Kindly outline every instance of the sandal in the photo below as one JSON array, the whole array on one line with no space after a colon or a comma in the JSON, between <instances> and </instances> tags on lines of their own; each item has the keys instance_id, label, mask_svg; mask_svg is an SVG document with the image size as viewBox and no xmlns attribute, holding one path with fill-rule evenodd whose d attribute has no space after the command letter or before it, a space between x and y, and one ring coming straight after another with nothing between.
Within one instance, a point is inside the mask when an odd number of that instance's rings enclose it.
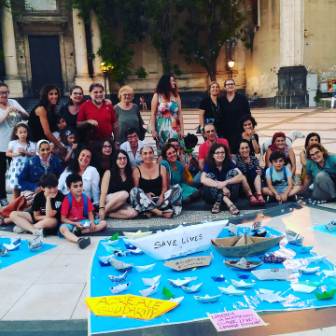
<instances>
[{"instance_id":1,"label":"sandal","mask_svg":"<svg viewBox=\"0 0 336 336\"><path fill-rule=\"evenodd\" d=\"M211 213L214 214L219 214L217 213L221 212L221 202L217 201L213 204L212 210L211 208Z\"/></svg>"},{"instance_id":2,"label":"sandal","mask_svg":"<svg viewBox=\"0 0 336 336\"><path fill-rule=\"evenodd\" d=\"M252 194L250 195L249 196L249 202L251 206L255 206L260 205L260 203L256 197Z\"/></svg>"},{"instance_id":3,"label":"sandal","mask_svg":"<svg viewBox=\"0 0 336 336\"><path fill-rule=\"evenodd\" d=\"M238 208L232 203L228 208L229 211L231 215L232 215L236 216L240 214L240 212Z\"/></svg>"},{"instance_id":4,"label":"sandal","mask_svg":"<svg viewBox=\"0 0 336 336\"><path fill-rule=\"evenodd\" d=\"M262 195L263 194L255 194L257 200L259 205L264 205L266 203Z\"/></svg>"}]
</instances>

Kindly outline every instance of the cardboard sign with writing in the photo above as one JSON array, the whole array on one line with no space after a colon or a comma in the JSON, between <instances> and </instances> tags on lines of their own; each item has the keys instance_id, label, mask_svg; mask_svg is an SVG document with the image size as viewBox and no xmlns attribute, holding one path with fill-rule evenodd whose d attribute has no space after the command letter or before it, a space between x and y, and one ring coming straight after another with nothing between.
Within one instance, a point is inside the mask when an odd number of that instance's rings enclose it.
<instances>
[{"instance_id":1,"label":"cardboard sign with writing","mask_svg":"<svg viewBox=\"0 0 336 336\"><path fill-rule=\"evenodd\" d=\"M231 330L248 328L261 326L265 326L266 324L261 318L254 310L250 309L246 309L244 310L237 310L224 312L220 313L210 314L209 316L212 323L218 332L226 331Z\"/></svg>"},{"instance_id":2,"label":"cardboard sign with writing","mask_svg":"<svg viewBox=\"0 0 336 336\"><path fill-rule=\"evenodd\" d=\"M98 316L126 317L145 320L149 320L160 316L176 307L178 303L170 301L151 298L127 294L127 295L106 296L98 297L90 297L86 298L86 303L91 311Z\"/></svg>"},{"instance_id":3,"label":"cardboard sign with writing","mask_svg":"<svg viewBox=\"0 0 336 336\"><path fill-rule=\"evenodd\" d=\"M197 257L191 257L183 258L165 262L164 265L177 271L182 271L187 269L199 267L208 266L211 262L212 257L210 256L199 256Z\"/></svg>"}]
</instances>

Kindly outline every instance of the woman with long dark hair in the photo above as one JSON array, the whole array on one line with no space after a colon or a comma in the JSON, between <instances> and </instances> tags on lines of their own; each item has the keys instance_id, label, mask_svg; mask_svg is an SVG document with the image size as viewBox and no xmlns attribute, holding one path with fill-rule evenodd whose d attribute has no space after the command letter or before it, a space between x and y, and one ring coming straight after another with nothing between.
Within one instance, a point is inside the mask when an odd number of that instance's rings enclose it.
<instances>
[{"instance_id":1,"label":"woman with long dark hair","mask_svg":"<svg viewBox=\"0 0 336 336\"><path fill-rule=\"evenodd\" d=\"M304 147L300 154L300 161L302 166L301 175L301 179L304 180L306 174L307 154L307 148L313 144L317 144L315 143L321 144L321 138L319 134L315 132L310 132L306 137Z\"/></svg>"},{"instance_id":2,"label":"woman with long dark hair","mask_svg":"<svg viewBox=\"0 0 336 336\"><path fill-rule=\"evenodd\" d=\"M259 154L260 152L259 137L257 133L255 132L255 128L257 125L255 118L250 115L246 115L242 117L241 122L241 140L245 140L248 141L250 149L250 154L252 155Z\"/></svg>"},{"instance_id":3,"label":"woman with long dark hair","mask_svg":"<svg viewBox=\"0 0 336 336\"><path fill-rule=\"evenodd\" d=\"M150 123L152 135L159 149L164 145L169 138L182 138L184 135L183 117L181 107L181 101L176 82L176 78L171 74L167 75L163 75L159 81L151 103L151 114Z\"/></svg>"},{"instance_id":4,"label":"woman with long dark hair","mask_svg":"<svg viewBox=\"0 0 336 336\"><path fill-rule=\"evenodd\" d=\"M139 213L128 204L129 194L130 190L133 188L132 169L130 161L126 152L122 150L117 150L111 161L111 168L105 171L101 184L101 191L99 207L99 215L101 220L108 216L114 218L127 219L136 217Z\"/></svg>"},{"instance_id":5,"label":"woman with long dark hair","mask_svg":"<svg viewBox=\"0 0 336 336\"><path fill-rule=\"evenodd\" d=\"M57 104L59 103L60 97L60 92L59 88L54 85L45 85L41 90L40 95L40 99L38 103L30 113L28 123L31 134L32 141L36 142L42 139L46 139L53 143L57 148L62 155L66 155L66 149L64 145L52 134L56 129L57 120L56 111Z\"/></svg>"},{"instance_id":6,"label":"woman with long dark hair","mask_svg":"<svg viewBox=\"0 0 336 336\"><path fill-rule=\"evenodd\" d=\"M102 177L106 170L112 169L111 168L112 159L115 149L114 142L111 138L103 141L97 146L97 152L96 150L97 155L95 155L94 162L93 166L97 169L101 177Z\"/></svg>"}]
</instances>

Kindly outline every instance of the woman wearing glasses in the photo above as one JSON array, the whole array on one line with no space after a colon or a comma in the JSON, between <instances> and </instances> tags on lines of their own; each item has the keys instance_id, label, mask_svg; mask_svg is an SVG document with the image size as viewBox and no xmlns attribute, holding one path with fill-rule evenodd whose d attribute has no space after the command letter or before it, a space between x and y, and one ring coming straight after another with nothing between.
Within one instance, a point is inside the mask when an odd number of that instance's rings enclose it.
<instances>
[{"instance_id":1,"label":"woman wearing glasses","mask_svg":"<svg viewBox=\"0 0 336 336\"><path fill-rule=\"evenodd\" d=\"M221 210L221 205L224 203L232 215L239 215L240 212L232 201L238 198L240 185L242 185L243 188L248 197L252 197L252 193L246 178L240 171L235 164L230 158L228 148L221 144L216 143L210 148L201 178L201 182L204 186L203 191L203 197L205 201L213 204L211 212L215 214L219 213Z\"/></svg>"},{"instance_id":2,"label":"woman wearing glasses","mask_svg":"<svg viewBox=\"0 0 336 336\"><path fill-rule=\"evenodd\" d=\"M122 150L117 150L111 161L111 168L104 173L101 184L101 191L99 207L99 216L102 221L107 216L113 218L126 219L135 218L139 213L128 204L130 190L133 188L132 170L129 158L126 152Z\"/></svg>"},{"instance_id":3,"label":"woman wearing glasses","mask_svg":"<svg viewBox=\"0 0 336 336\"><path fill-rule=\"evenodd\" d=\"M306 153L307 153L306 174L303 184L302 189L303 191L307 190L309 186L313 183L313 190L312 195L314 199L330 201L336 199L336 155L331 155L322 145L318 143L314 143L308 147Z\"/></svg>"},{"instance_id":4,"label":"woman wearing glasses","mask_svg":"<svg viewBox=\"0 0 336 336\"><path fill-rule=\"evenodd\" d=\"M120 144L127 141L127 137L126 133L128 129L133 128L138 132L140 140L144 140L144 130L143 125L144 123L141 117L139 108L137 104L133 103L134 93L133 88L129 86L125 85L120 88L118 93L118 97L120 102L114 106L116 113L118 121L119 127L119 135L117 140Z\"/></svg>"},{"instance_id":5,"label":"woman wearing glasses","mask_svg":"<svg viewBox=\"0 0 336 336\"><path fill-rule=\"evenodd\" d=\"M25 110L16 100L8 98L9 94L9 89L6 83L0 83L0 139L1 137L0 146L0 206L4 206L8 204L7 199L5 178L6 174L6 161L7 163L6 154L7 148L9 143L14 126L23 118L27 118L29 115Z\"/></svg>"}]
</instances>

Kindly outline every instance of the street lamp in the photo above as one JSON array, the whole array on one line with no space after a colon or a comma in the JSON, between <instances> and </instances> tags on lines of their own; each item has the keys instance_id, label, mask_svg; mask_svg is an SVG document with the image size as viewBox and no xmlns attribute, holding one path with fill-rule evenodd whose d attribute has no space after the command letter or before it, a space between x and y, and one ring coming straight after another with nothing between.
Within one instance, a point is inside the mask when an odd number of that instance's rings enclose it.
<instances>
[{"instance_id":1,"label":"street lamp","mask_svg":"<svg viewBox=\"0 0 336 336\"><path fill-rule=\"evenodd\" d=\"M234 49L236 45L236 38L233 37L226 40L225 50L226 54L226 59L227 63L226 63L230 78L232 78L233 71L234 65L235 67L235 62L233 58Z\"/></svg>"},{"instance_id":2,"label":"street lamp","mask_svg":"<svg viewBox=\"0 0 336 336\"><path fill-rule=\"evenodd\" d=\"M114 68L114 67L111 63L105 62L101 62L100 65L100 69L103 74L104 80L104 86L107 94L110 94L110 90L108 78L108 74L111 73Z\"/></svg>"}]
</instances>

